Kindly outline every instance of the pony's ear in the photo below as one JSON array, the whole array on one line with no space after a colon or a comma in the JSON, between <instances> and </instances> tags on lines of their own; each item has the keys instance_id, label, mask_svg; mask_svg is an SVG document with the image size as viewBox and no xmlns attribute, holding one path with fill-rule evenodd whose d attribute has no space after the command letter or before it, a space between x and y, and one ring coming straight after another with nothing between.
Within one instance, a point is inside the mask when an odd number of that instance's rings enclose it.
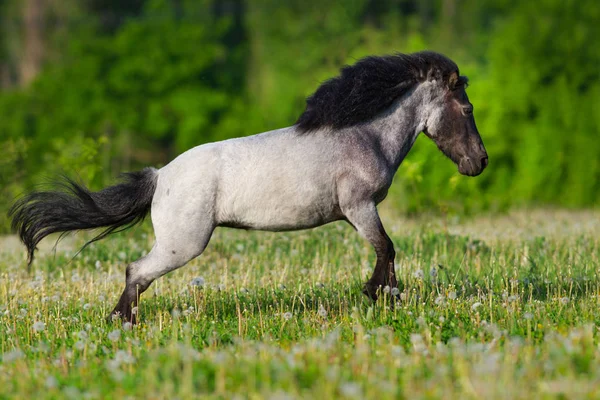
<instances>
[{"instance_id":1,"label":"pony's ear","mask_svg":"<svg viewBox=\"0 0 600 400\"><path fill-rule=\"evenodd\" d=\"M449 78L448 83L448 87L452 90L455 88L459 78L457 72L452 72L452 73Z\"/></svg>"}]
</instances>

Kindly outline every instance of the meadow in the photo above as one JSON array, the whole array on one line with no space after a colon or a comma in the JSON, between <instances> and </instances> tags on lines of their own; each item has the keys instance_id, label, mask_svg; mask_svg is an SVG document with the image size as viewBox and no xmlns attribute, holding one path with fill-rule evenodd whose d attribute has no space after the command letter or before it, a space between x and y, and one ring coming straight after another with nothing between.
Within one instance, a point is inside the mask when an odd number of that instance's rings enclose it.
<instances>
[{"instance_id":1,"label":"meadow","mask_svg":"<svg viewBox=\"0 0 600 400\"><path fill-rule=\"evenodd\" d=\"M540 210L469 218L432 217L406 218L385 211L383 219L397 250L396 269L402 282L396 307L388 307L390 290L383 287L381 300L374 304L361 294L362 283L370 276L375 259L374 250L347 225L338 222L315 230L287 233L250 232L218 229L205 253L185 267L155 282L143 297L137 311L140 323L136 326L105 320L123 288L125 264L145 253L153 242L149 223L93 244L73 257L88 235L79 234L66 238L53 250L54 240L46 239L30 271L26 267L24 250L13 236L0 237L0 398L139 398L160 399L189 398L258 399L319 398L376 399L421 398L467 399L596 398L600 397L600 356L598 325L600 321L600 212Z\"/></svg>"}]
</instances>

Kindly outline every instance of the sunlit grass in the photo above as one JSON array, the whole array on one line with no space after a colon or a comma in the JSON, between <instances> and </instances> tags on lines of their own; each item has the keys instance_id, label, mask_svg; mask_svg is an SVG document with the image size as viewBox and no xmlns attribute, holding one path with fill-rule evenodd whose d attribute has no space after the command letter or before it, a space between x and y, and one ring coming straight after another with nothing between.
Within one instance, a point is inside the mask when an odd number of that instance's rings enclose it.
<instances>
[{"instance_id":1,"label":"sunlit grass","mask_svg":"<svg viewBox=\"0 0 600 400\"><path fill-rule=\"evenodd\" d=\"M137 311L141 323L135 327L105 320L123 287L125 264L150 249L152 237L147 225L94 244L72 260L83 236L59 245L55 253L44 249L28 274L20 247L0 253L0 396L20 398L112 398L129 396L155 398L215 397L220 398L411 398L415 397L466 398L599 397L600 353L598 347L600 230L598 213L541 212L463 221L435 219L406 220L389 216L386 222L397 250L397 271L402 280L401 301L392 309L383 304L390 294L383 290L384 301L372 305L361 293L361 286L370 274L375 255L367 243L342 223L311 231L279 234L218 230L205 253L184 268L156 282L144 295Z\"/></svg>"}]
</instances>

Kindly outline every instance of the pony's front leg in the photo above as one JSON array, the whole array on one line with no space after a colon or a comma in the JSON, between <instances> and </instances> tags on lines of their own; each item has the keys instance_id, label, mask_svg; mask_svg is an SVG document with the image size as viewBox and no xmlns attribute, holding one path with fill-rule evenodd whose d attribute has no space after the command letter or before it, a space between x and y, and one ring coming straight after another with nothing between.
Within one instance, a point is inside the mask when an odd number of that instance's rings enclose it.
<instances>
[{"instance_id":1,"label":"pony's front leg","mask_svg":"<svg viewBox=\"0 0 600 400\"><path fill-rule=\"evenodd\" d=\"M382 224L375 204L371 202L350 206L342 209L348 221L358 232L362 236L368 240L373 246L376 252L377 260L375 268L372 277L366 282L363 292L374 301L378 299L377 291L386 286L390 288L397 288L398 284L395 272L394 261L395 253L392 242L385 230Z\"/></svg>"}]
</instances>

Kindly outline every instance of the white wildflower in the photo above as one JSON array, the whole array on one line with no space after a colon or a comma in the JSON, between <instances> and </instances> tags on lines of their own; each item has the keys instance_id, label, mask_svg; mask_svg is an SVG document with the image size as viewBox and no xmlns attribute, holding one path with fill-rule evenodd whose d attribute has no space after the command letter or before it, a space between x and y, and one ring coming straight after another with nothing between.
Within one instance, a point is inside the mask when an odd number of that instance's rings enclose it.
<instances>
[{"instance_id":1,"label":"white wildflower","mask_svg":"<svg viewBox=\"0 0 600 400\"><path fill-rule=\"evenodd\" d=\"M46 378L45 382L45 386L47 389L51 389L57 387L58 385L58 381L54 376L50 375Z\"/></svg>"},{"instance_id":2,"label":"white wildflower","mask_svg":"<svg viewBox=\"0 0 600 400\"><path fill-rule=\"evenodd\" d=\"M76 335L79 339L84 340L88 338L88 333L85 331L80 331L76 333Z\"/></svg>"},{"instance_id":3,"label":"white wildflower","mask_svg":"<svg viewBox=\"0 0 600 400\"><path fill-rule=\"evenodd\" d=\"M383 289L383 293L388 294L390 293L390 286L386 285Z\"/></svg>"},{"instance_id":4,"label":"white wildflower","mask_svg":"<svg viewBox=\"0 0 600 400\"><path fill-rule=\"evenodd\" d=\"M195 277L191 282L190 284L193 286L202 287L205 285L205 279L202 277Z\"/></svg>"},{"instance_id":5,"label":"white wildflower","mask_svg":"<svg viewBox=\"0 0 600 400\"><path fill-rule=\"evenodd\" d=\"M33 325L33 330L37 332L41 332L44 331L45 327L45 323L41 321L36 321Z\"/></svg>"},{"instance_id":6,"label":"white wildflower","mask_svg":"<svg viewBox=\"0 0 600 400\"><path fill-rule=\"evenodd\" d=\"M362 389L359 383L353 382L345 382L340 385L339 389L341 394L346 397L351 398L362 398Z\"/></svg>"},{"instance_id":7,"label":"white wildflower","mask_svg":"<svg viewBox=\"0 0 600 400\"><path fill-rule=\"evenodd\" d=\"M119 365L122 364L133 364L135 361L135 357L127 352L123 350L118 350L115 355L115 360Z\"/></svg>"},{"instance_id":8,"label":"white wildflower","mask_svg":"<svg viewBox=\"0 0 600 400\"><path fill-rule=\"evenodd\" d=\"M283 317L286 321L291 319L293 315L291 312L285 312L283 315Z\"/></svg>"},{"instance_id":9,"label":"white wildflower","mask_svg":"<svg viewBox=\"0 0 600 400\"><path fill-rule=\"evenodd\" d=\"M83 306L83 310L89 310L91 307L92 306L88 303L85 303Z\"/></svg>"},{"instance_id":10,"label":"white wildflower","mask_svg":"<svg viewBox=\"0 0 600 400\"><path fill-rule=\"evenodd\" d=\"M450 291L448 294L448 298L451 300L455 300L457 297L457 295L455 291Z\"/></svg>"},{"instance_id":11,"label":"white wildflower","mask_svg":"<svg viewBox=\"0 0 600 400\"><path fill-rule=\"evenodd\" d=\"M396 296L398 296L400 293L399 289L396 287L395 287L391 289L391 295Z\"/></svg>"},{"instance_id":12,"label":"white wildflower","mask_svg":"<svg viewBox=\"0 0 600 400\"><path fill-rule=\"evenodd\" d=\"M480 307L482 306L482 303L480 302L475 302L471 307L472 310L475 311Z\"/></svg>"},{"instance_id":13,"label":"white wildflower","mask_svg":"<svg viewBox=\"0 0 600 400\"><path fill-rule=\"evenodd\" d=\"M20 359L24 357L24 355L23 351L17 348L11 351L5 352L2 356L2 361L5 363L14 361Z\"/></svg>"},{"instance_id":14,"label":"white wildflower","mask_svg":"<svg viewBox=\"0 0 600 400\"><path fill-rule=\"evenodd\" d=\"M422 280L424 278L424 274L422 269L417 269L417 270L413 272L413 276L415 279Z\"/></svg>"},{"instance_id":15,"label":"white wildflower","mask_svg":"<svg viewBox=\"0 0 600 400\"><path fill-rule=\"evenodd\" d=\"M121 330L120 329L116 329L116 330L111 331L108 335L109 340L116 342L120 339L121 334Z\"/></svg>"},{"instance_id":16,"label":"white wildflower","mask_svg":"<svg viewBox=\"0 0 600 400\"><path fill-rule=\"evenodd\" d=\"M327 312L323 305L320 305L318 311L318 315L323 318L326 318L327 316Z\"/></svg>"}]
</instances>

